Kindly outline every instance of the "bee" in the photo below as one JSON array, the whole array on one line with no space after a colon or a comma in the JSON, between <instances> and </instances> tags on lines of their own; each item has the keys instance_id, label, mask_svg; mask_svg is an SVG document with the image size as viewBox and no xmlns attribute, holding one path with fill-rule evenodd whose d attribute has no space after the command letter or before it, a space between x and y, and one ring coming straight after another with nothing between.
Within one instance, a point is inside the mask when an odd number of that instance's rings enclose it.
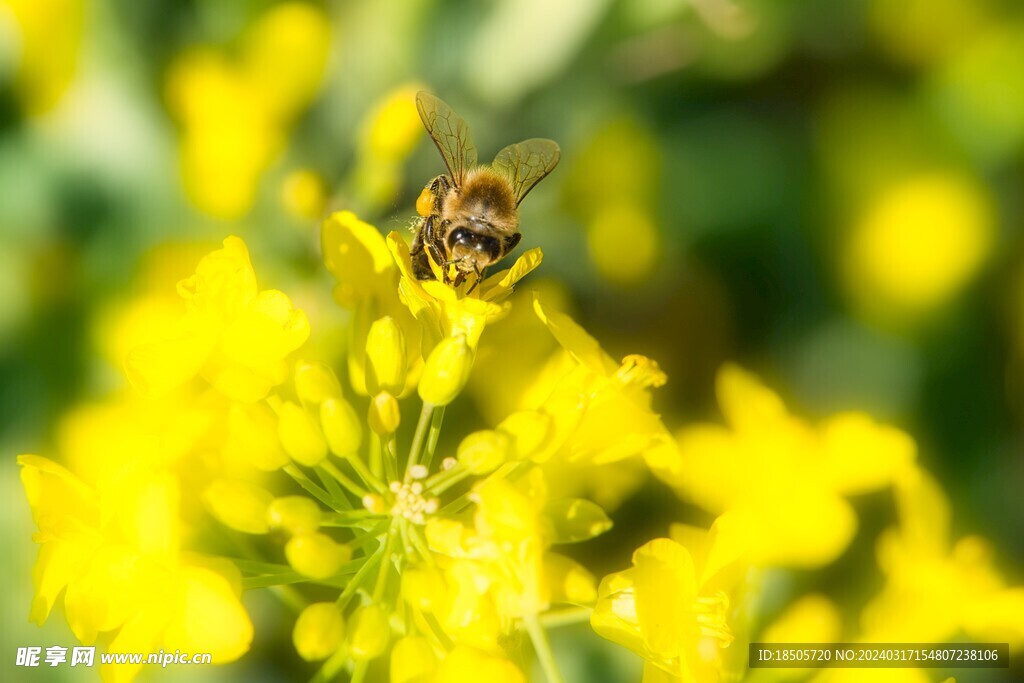
<instances>
[{"instance_id":1,"label":"bee","mask_svg":"<svg viewBox=\"0 0 1024 683\"><path fill-rule=\"evenodd\" d=\"M415 277L422 280L435 278L430 261L440 267L446 282L458 286L472 273L477 277L471 289L481 280L485 269L507 255L520 241L518 206L530 190L554 169L560 159L560 148L553 140L531 139L507 146L499 152L489 166L477 164L477 151L466 123L443 101L422 90L416 97L417 108L425 129L439 150L449 174L436 176L424 189L417 202L418 219L415 228L416 234L411 250Z\"/></svg>"}]
</instances>

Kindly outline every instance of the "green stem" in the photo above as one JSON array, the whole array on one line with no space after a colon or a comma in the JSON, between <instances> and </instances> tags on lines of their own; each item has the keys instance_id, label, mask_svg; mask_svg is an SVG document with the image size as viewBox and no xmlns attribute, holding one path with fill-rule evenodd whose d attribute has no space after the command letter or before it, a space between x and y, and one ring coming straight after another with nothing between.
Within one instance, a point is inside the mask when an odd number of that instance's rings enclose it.
<instances>
[{"instance_id":1,"label":"green stem","mask_svg":"<svg viewBox=\"0 0 1024 683\"><path fill-rule=\"evenodd\" d=\"M557 667L546 632L535 615L523 616L523 620L548 683L565 683Z\"/></svg>"},{"instance_id":2,"label":"green stem","mask_svg":"<svg viewBox=\"0 0 1024 683\"><path fill-rule=\"evenodd\" d=\"M582 622L589 621L590 617L593 612L593 608L587 607L575 607L565 609L555 612L549 612L540 617L540 621L545 628L556 628L564 626L577 624Z\"/></svg>"},{"instance_id":3,"label":"green stem","mask_svg":"<svg viewBox=\"0 0 1024 683\"><path fill-rule=\"evenodd\" d=\"M383 594L387 584L388 570L389 572L391 561L391 556L397 535L397 521L389 527L387 534L387 539L384 545L384 551L382 560L380 564L380 568L372 597L374 602L379 602Z\"/></svg>"},{"instance_id":4,"label":"green stem","mask_svg":"<svg viewBox=\"0 0 1024 683\"><path fill-rule=\"evenodd\" d=\"M356 455L350 458L347 458L347 462L351 465L357 474L367 486L371 488L377 493L381 493L385 490L386 486L379 478L375 476L361 459Z\"/></svg>"},{"instance_id":5,"label":"green stem","mask_svg":"<svg viewBox=\"0 0 1024 683\"><path fill-rule=\"evenodd\" d=\"M327 683L333 680L344 666L347 659L347 650L343 645L324 663L310 681L310 683Z\"/></svg>"},{"instance_id":6,"label":"green stem","mask_svg":"<svg viewBox=\"0 0 1024 683\"><path fill-rule=\"evenodd\" d=\"M411 471L413 467L419 460L434 409L434 406L424 402L414 436L412 445L406 467L404 480L407 484L411 479Z\"/></svg>"},{"instance_id":7,"label":"green stem","mask_svg":"<svg viewBox=\"0 0 1024 683\"><path fill-rule=\"evenodd\" d=\"M429 470L436 448L440 433L445 411L445 406L440 406L434 410L427 439L426 449L422 459L422 464Z\"/></svg>"},{"instance_id":8,"label":"green stem","mask_svg":"<svg viewBox=\"0 0 1024 683\"><path fill-rule=\"evenodd\" d=\"M351 579L337 599L336 602L340 610L344 611L347 606L349 600L354 594L378 562L380 562L384 555L383 546L371 555L355 575Z\"/></svg>"},{"instance_id":9,"label":"green stem","mask_svg":"<svg viewBox=\"0 0 1024 683\"><path fill-rule=\"evenodd\" d=\"M371 471L375 476L379 478L384 476L383 472L381 438L375 435L375 438L371 439L369 462Z\"/></svg>"},{"instance_id":10,"label":"green stem","mask_svg":"<svg viewBox=\"0 0 1024 683\"><path fill-rule=\"evenodd\" d=\"M351 479L345 474L332 462L328 460L324 460L319 466L343 486L360 501L368 492Z\"/></svg>"}]
</instances>

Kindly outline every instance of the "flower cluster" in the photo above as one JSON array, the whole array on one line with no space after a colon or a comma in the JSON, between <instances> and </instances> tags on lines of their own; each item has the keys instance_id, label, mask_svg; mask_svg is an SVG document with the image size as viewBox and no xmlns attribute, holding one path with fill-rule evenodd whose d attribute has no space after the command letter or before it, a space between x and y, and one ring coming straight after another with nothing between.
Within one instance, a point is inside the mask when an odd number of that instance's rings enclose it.
<instances>
[{"instance_id":1,"label":"flower cluster","mask_svg":"<svg viewBox=\"0 0 1024 683\"><path fill-rule=\"evenodd\" d=\"M899 523L879 543L879 561L887 586L864 611L864 636L942 640L963 630L980 638L1023 641L1021 589L1006 587L978 539L968 537L949 548L942 495L919 467L911 437L858 413L838 414L814 426L788 412L776 394L736 366L722 368L717 390L729 426L693 425L674 437L652 406L652 391L667 380L655 361L633 354L617 362L545 292L512 294L516 285L542 262L541 250L526 251L509 269L457 286L414 278L408 244L397 232L384 236L348 211L325 220L321 245L337 303L350 313L343 366L300 356L311 329L306 315L281 291L260 289L244 241L230 236L177 285L178 312L138 338L124 360L130 390L66 417L59 441L66 467L36 455L21 456L23 484L39 531L32 618L41 623L61 600L68 623L82 643L102 642L109 652L210 651L218 664L233 661L249 650L255 628L239 598L243 590L272 589L294 613L293 645L300 658L315 663L314 680L458 683L479 680L525 682L534 657L549 682L563 680L546 630L554 625L589 621L596 633L637 653L645 662L644 680L698 682L739 679L744 668L742 641L760 626L755 609L765 567L821 567L842 554L858 527L852 495L891 489L900 505ZM584 486L565 485L624 465L641 466L717 517L708 530L677 524L662 538L640 539L629 566L599 580L570 549L611 529L611 517ZM478 358L494 354L487 339L508 318L519 331L528 319L548 340L538 355L546 357L485 428L442 440L447 408L466 392ZM765 639L837 637L841 627L830 600L804 595L762 633ZM104 680L130 681L139 667L105 665ZM929 591L938 591L958 609L938 609ZM918 605L900 622L888 616L908 604Z\"/></svg>"}]
</instances>

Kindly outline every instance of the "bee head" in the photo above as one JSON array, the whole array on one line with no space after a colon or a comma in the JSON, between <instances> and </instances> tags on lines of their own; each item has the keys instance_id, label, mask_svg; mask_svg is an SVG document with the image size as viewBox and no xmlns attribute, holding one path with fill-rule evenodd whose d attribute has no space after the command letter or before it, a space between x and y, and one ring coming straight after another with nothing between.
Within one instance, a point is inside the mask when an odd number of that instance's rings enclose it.
<instances>
[{"instance_id":1,"label":"bee head","mask_svg":"<svg viewBox=\"0 0 1024 683\"><path fill-rule=\"evenodd\" d=\"M458 227L451 232L448 237L448 244L449 252L455 260L467 259L477 263L482 268L497 260L501 254L501 244L497 238L474 231L466 227Z\"/></svg>"}]
</instances>

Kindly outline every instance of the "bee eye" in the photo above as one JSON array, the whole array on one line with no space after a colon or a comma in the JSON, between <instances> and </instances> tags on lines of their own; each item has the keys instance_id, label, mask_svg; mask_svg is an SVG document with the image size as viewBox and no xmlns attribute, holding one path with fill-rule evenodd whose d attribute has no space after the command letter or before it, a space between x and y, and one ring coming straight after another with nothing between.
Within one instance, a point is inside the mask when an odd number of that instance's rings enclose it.
<instances>
[{"instance_id":1,"label":"bee eye","mask_svg":"<svg viewBox=\"0 0 1024 683\"><path fill-rule=\"evenodd\" d=\"M500 255L500 244L498 240L492 237L474 232L464 227L458 227L449 234L448 241L450 250L458 246L471 249L488 256L491 261L496 260Z\"/></svg>"}]
</instances>

